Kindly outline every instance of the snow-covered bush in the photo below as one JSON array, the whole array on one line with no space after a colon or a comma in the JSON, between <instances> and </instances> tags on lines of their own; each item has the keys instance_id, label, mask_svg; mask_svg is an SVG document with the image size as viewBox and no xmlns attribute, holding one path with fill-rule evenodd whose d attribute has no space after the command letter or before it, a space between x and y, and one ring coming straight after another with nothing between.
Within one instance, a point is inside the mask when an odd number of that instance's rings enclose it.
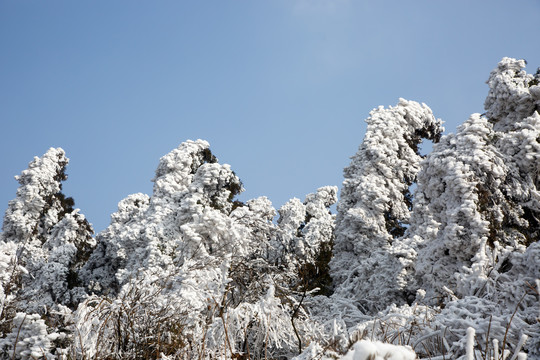
<instances>
[{"instance_id":1,"label":"snow-covered bush","mask_svg":"<svg viewBox=\"0 0 540 360\"><path fill-rule=\"evenodd\" d=\"M221 353L228 357L238 356L244 354L253 359L280 358L285 357L289 358L297 354L300 345L298 341L304 338L309 331L303 321L291 322L291 314L293 310L290 305L281 303L280 297L276 297L274 285L270 285L267 293L254 303L244 302L235 308L229 309L218 317L209 327L206 341L209 354L217 355Z\"/></svg>"},{"instance_id":2,"label":"snow-covered bush","mask_svg":"<svg viewBox=\"0 0 540 360\"><path fill-rule=\"evenodd\" d=\"M75 314L74 334L75 339L71 353L75 358L107 358L122 359L157 358L161 355L179 355L187 345L195 346L197 343L190 332L202 330L187 322L193 320L188 313L190 309L189 304L186 299L173 296L166 289L170 284L170 279L155 279L151 281L147 276L139 279L133 279L123 287L121 292L114 298L92 296L80 305ZM194 319L199 323L199 319Z\"/></svg>"},{"instance_id":3,"label":"snow-covered bush","mask_svg":"<svg viewBox=\"0 0 540 360\"><path fill-rule=\"evenodd\" d=\"M276 262L287 269L290 274L290 285L292 289L309 291L317 288L319 293L327 294L331 292L331 279L329 275L329 262L332 255L334 239L335 215L331 214L329 209L337 200L337 187L327 186L319 188L315 193L308 194L303 203L296 198L291 199L278 210L280 216L277 222L277 229L276 236L271 244L275 250Z\"/></svg>"}]
</instances>

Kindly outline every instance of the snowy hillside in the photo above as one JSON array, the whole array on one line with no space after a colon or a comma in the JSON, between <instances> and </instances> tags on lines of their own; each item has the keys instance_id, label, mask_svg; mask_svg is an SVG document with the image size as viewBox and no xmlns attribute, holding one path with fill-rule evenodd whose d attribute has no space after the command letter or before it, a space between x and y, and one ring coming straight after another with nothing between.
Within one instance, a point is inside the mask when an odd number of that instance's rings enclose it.
<instances>
[{"instance_id":1,"label":"snowy hillside","mask_svg":"<svg viewBox=\"0 0 540 360\"><path fill-rule=\"evenodd\" d=\"M266 196L240 203L236 198L244 186L229 164L220 164L206 140L186 141L159 160L152 195L134 194L120 201L108 227L97 235L72 199L61 193L68 160L63 150L51 148L44 156L35 158L16 180L21 184L5 215L0 240L0 359L439 359L540 359L540 73L527 74L524 61L504 58L490 74L484 114L473 114L453 134L443 135L443 125L427 105L402 99L394 106L372 110L364 139L345 171L340 197L336 186L317 188L302 200L294 198L277 210ZM423 139L434 142L433 150L425 157L418 150ZM329 209L337 203L337 215Z\"/></svg>"}]
</instances>

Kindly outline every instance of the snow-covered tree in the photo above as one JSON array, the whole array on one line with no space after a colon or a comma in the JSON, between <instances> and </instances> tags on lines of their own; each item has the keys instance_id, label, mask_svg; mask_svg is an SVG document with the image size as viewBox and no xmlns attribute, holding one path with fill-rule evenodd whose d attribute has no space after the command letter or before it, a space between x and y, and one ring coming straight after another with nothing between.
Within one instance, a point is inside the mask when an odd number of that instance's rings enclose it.
<instances>
[{"instance_id":1,"label":"snow-covered tree","mask_svg":"<svg viewBox=\"0 0 540 360\"><path fill-rule=\"evenodd\" d=\"M476 114L458 128L457 133L444 137L428 157L419 176L412 224L409 233L414 234L419 241L416 271L419 277L420 286L428 291L427 297L430 298L444 294L443 286L456 292L457 280L454 274L461 273L464 267L471 269L475 260L475 276L478 280L486 275L487 257L485 253L490 231L490 220L502 223L503 213L499 206L504 197L500 189L504 177L508 170L491 141L493 134L491 127L487 120ZM479 252L485 255L475 257Z\"/></svg>"},{"instance_id":2,"label":"snow-covered tree","mask_svg":"<svg viewBox=\"0 0 540 360\"><path fill-rule=\"evenodd\" d=\"M404 234L410 216L411 204L410 186L415 182L422 158L417 148L423 139L438 141L442 130L441 121L436 119L427 105L401 99L397 106L386 109L380 107L372 111L366 121L368 125L364 140L358 151L352 158L351 164L344 170L344 180L338 207L334 256L331 262L331 269L335 284L336 295L346 298L368 312L384 309L390 303L403 301L404 278L405 265L400 261L400 257L406 258L409 254L402 249L398 239Z\"/></svg>"},{"instance_id":3,"label":"snow-covered tree","mask_svg":"<svg viewBox=\"0 0 540 360\"><path fill-rule=\"evenodd\" d=\"M97 246L90 258L83 268L81 272L82 277L90 292L101 294L109 294L114 295L120 290L120 286L116 278L116 274L118 270L126 266L127 257L135 251L137 251L137 240L141 230L137 225L143 222L144 216L149 204L149 196L139 193L131 195L119 202L118 207L118 211L111 215L111 224L103 231L96 236ZM129 231L130 225L134 227L133 231Z\"/></svg>"},{"instance_id":4,"label":"snow-covered tree","mask_svg":"<svg viewBox=\"0 0 540 360\"><path fill-rule=\"evenodd\" d=\"M331 290L331 279L329 275L329 262L331 257L334 240L335 215L331 214L330 207L337 202L337 187L333 186L320 187L315 193L308 194L303 203L294 197L280 208L276 237L273 243L274 248L278 249L276 261L286 267L291 274L291 287L306 290L318 288L319 292L328 294Z\"/></svg>"},{"instance_id":5,"label":"snow-covered tree","mask_svg":"<svg viewBox=\"0 0 540 360\"><path fill-rule=\"evenodd\" d=\"M189 262L208 261L209 257L224 256L235 251L242 255L245 251L245 246L240 246L243 238L240 230L234 227L228 215L234 206L233 197L242 189L240 181L227 165L220 165L211 153L207 142L199 140L185 142L161 159L154 180L154 192L151 198L142 194L132 195L120 202L118 212L113 214L111 224L105 231L98 235L98 247L84 269L85 279L92 290L98 293L119 291L121 286L137 276L142 271L156 274L171 271Z\"/></svg>"},{"instance_id":6,"label":"snow-covered tree","mask_svg":"<svg viewBox=\"0 0 540 360\"><path fill-rule=\"evenodd\" d=\"M526 247L537 240L540 233L540 195L538 191L540 163L540 116L536 109L539 103L540 93L534 77L523 72L524 62L505 57L491 74L488 83L490 91L486 101L486 117L476 114L458 128L457 133L445 136L428 157L420 174L412 224L409 232L418 238L418 254L417 273L420 285L434 296L445 294L444 286L460 296L477 295L485 288L489 278L507 272L512 266L510 254L514 252L524 253Z\"/></svg>"},{"instance_id":7,"label":"snow-covered tree","mask_svg":"<svg viewBox=\"0 0 540 360\"><path fill-rule=\"evenodd\" d=\"M538 306L538 289L534 289L534 280L540 278L540 268L533 264L538 264L538 242L540 231L540 195L538 191L540 163L540 128L538 75L532 76L523 71L525 61L504 58L490 76L488 83L490 90L485 103L486 116L475 114L452 134L444 137L427 158L419 175L411 224L406 242L417 251L416 269L417 285L426 291L425 302L446 306L440 318L443 325L464 336L466 327L474 325L477 337L490 335L517 342L522 334L538 334L537 315L534 308ZM540 341L536 335L527 347L531 351ZM466 321L472 315L476 319L473 324Z\"/></svg>"},{"instance_id":8,"label":"snow-covered tree","mask_svg":"<svg viewBox=\"0 0 540 360\"><path fill-rule=\"evenodd\" d=\"M78 209L74 209L73 199L67 197L61 192L62 186L61 182L67 179L65 171L68 161L62 149L51 148L40 158L36 157L22 173L16 178L20 184L16 198L10 202L4 218L3 231L0 236L0 247L4 257L8 257L10 266L3 280L4 296L12 296L17 308L23 311L44 313L60 304L74 308L85 297L79 278L79 270L88 258L94 246L92 227Z\"/></svg>"},{"instance_id":9,"label":"snow-covered tree","mask_svg":"<svg viewBox=\"0 0 540 360\"><path fill-rule=\"evenodd\" d=\"M74 201L62 193L62 182L68 178L65 172L68 161L63 150L51 148L41 158L35 157L26 170L16 177L20 185L15 199L10 201L4 217L3 231L0 235L0 266L1 272L0 299L0 347L14 358L42 358L53 357L60 352L59 348L67 346L69 334L64 330L69 320L63 315L67 314L86 298L86 293L79 278L79 271L88 258L95 245L92 226L77 209L73 209Z\"/></svg>"}]
</instances>

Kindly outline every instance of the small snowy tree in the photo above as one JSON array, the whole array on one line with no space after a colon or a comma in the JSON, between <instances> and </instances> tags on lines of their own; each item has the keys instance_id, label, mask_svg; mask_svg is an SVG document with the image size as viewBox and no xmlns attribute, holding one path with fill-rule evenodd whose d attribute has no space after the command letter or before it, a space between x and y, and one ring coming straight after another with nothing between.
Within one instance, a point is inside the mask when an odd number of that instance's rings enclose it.
<instances>
[{"instance_id":1,"label":"small snowy tree","mask_svg":"<svg viewBox=\"0 0 540 360\"><path fill-rule=\"evenodd\" d=\"M81 272L82 279L87 286L90 292L101 294L110 294L113 296L121 289L116 276L117 271L125 267L129 255L136 251L137 239L142 229L136 226L144 221L145 213L149 205L149 196L140 193L131 195L119 202L118 207L118 211L111 215L111 224L103 231L96 236L97 246L89 260L84 266ZM135 228L131 231L125 231L131 226Z\"/></svg>"},{"instance_id":2,"label":"small snowy tree","mask_svg":"<svg viewBox=\"0 0 540 360\"><path fill-rule=\"evenodd\" d=\"M426 290L426 303L444 305L444 310L438 318L443 327L449 328L458 338L448 340L457 341L465 336L465 328L474 326L478 338L489 335L514 344L518 342L522 334L538 334L538 326L534 308L538 305L538 290L532 285L535 279L540 278L540 268L534 265L538 262L538 237L540 233L540 198L538 190L540 154L539 75L533 76L523 71L525 61L504 58L490 76L488 83L490 90L485 103L486 116L475 114L452 134L444 137L427 158L420 173L411 224L406 242L417 250L416 273L418 286ZM525 346L533 353L540 340L534 336ZM464 344L460 344L456 351L464 351Z\"/></svg>"},{"instance_id":3,"label":"small snowy tree","mask_svg":"<svg viewBox=\"0 0 540 360\"><path fill-rule=\"evenodd\" d=\"M0 291L2 308L0 316L2 335L7 337L4 341L4 346L8 346L10 332L16 331L17 321L22 321L15 312L28 314L26 327L42 314L49 325L62 327L64 319L53 314L68 306L73 310L86 296L79 277L79 270L88 258L95 244L92 235L92 227L78 209L74 209L73 199L67 197L61 192L62 186L61 182L67 179L65 171L68 161L62 149L51 148L41 158L35 157L27 169L16 178L20 184L16 198L10 202L4 218L3 231L0 235L0 261L2 272ZM46 337L36 342L43 341L48 345L50 341L64 338L66 334L56 336L52 339L40 330L34 337ZM16 353L22 356L37 356L35 347L26 354L22 343ZM49 348L45 347L42 357L48 355Z\"/></svg>"},{"instance_id":4,"label":"small snowy tree","mask_svg":"<svg viewBox=\"0 0 540 360\"><path fill-rule=\"evenodd\" d=\"M276 211L267 197L260 197L247 201L243 206L239 206L229 215L235 222L244 226L247 231L246 236L250 238L251 244L249 251L244 257L238 258L231 264L230 273L231 282L229 292L233 306L238 306L242 303L256 303L268 290L270 279L281 283L282 273L275 263L276 250L273 241L276 235L277 228L273 221Z\"/></svg>"},{"instance_id":5,"label":"small snowy tree","mask_svg":"<svg viewBox=\"0 0 540 360\"><path fill-rule=\"evenodd\" d=\"M289 285L294 289L311 290L317 288L320 293L328 294L331 290L331 279L329 275L329 262L331 257L334 240L335 215L331 214L330 207L337 202L337 187L332 186L320 187L315 193L307 194L304 203L294 197L279 209L278 229L273 245L277 250L276 261L289 269L292 283Z\"/></svg>"},{"instance_id":6,"label":"small snowy tree","mask_svg":"<svg viewBox=\"0 0 540 360\"><path fill-rule=\"evenodd\" d=\"M10 278L6 279L11 291L19 302L18 307L31 312L44 312L58 304L75 307L82 297L78 275L79 269L87 259L94 246L92 227L78 209L73 209L74 202L61 192L61 182L67 179L65 172L68 161L62 149L51 148L40 158L35 158L17 179L21 185L17 191L17 197L11 201L5 215L1 242L4 254L11 254L11 266ZM14 245L18 249L13 253Z\"/></svg>"}]
</instances>

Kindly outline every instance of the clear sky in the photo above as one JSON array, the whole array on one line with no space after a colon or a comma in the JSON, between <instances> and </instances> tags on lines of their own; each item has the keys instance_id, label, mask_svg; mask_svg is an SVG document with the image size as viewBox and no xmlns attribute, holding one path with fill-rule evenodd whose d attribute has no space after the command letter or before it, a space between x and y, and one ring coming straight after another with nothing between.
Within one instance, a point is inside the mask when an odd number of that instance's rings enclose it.
<instances>
[{"instance_id":1,"label":"clear sky","mask_svg":"<svg viewBox=\"0 0 540 360\"><path fill-rule=\"evenodd\" d=\"M207 139L221 163L229 163L245 184L244 200L265 194L277 208L294 196L300 198L324 185L341 185L342 171L362 141L368 112L379 105L395 105L400 97L427 103L451 132L473 112L482 113L489 73L503 56L527 59L532 74L540 64L540 0L492 0L416 1L290 0L138 1L134 0L62 1L0 0L0 211L2 215L19 184L12 177L24 170L35 155L40 156L50 147L62 147L70 159L64 190L99 231L107 226L118 202L130 193L152 193L152 176L160 158L186 139Z\"/></svg>"}]
</instances>

